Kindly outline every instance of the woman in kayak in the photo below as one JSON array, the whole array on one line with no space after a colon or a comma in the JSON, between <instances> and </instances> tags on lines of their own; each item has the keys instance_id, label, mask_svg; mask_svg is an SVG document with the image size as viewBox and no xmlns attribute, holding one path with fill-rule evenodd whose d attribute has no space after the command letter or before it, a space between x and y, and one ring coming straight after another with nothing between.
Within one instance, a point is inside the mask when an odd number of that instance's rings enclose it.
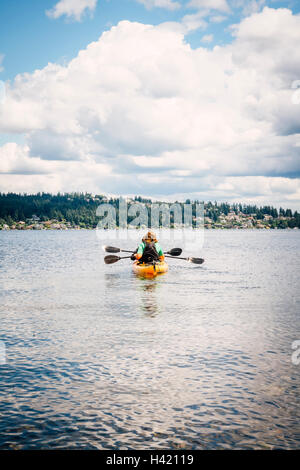
<instances>
[{"instance_id":1,"label":"woman in kayak","mask_svg":"<svg viewBox=\"0 0 300 470\"><path fill-rule=\"evenodd\" d=\"M143 238L135 254L132 255L132 259L137 259L141 263L150 263L154 261L164 261L164 256L163 251L157 240L155 233L149 230Z\"/></svg>"}]
</instances>

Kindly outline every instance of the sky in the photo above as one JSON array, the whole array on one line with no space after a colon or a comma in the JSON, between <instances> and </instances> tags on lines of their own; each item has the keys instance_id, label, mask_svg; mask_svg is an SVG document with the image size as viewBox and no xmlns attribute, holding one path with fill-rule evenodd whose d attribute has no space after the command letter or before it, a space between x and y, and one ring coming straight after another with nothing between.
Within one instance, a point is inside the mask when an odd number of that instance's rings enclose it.
<instances>
[{"instance_id":1,"label":"sky","mask_svg":"<svg viewBox=\"0 0 300 470\"><path fill-rule=\"evenodd\" d=\"M300 210L300 1L247 0L27 0L0 1L0 191L35 193L39 191L55 192L80 191L113 195L141 195L170 201L192 199L265 204Z\"/></svg>"}]
</instances>

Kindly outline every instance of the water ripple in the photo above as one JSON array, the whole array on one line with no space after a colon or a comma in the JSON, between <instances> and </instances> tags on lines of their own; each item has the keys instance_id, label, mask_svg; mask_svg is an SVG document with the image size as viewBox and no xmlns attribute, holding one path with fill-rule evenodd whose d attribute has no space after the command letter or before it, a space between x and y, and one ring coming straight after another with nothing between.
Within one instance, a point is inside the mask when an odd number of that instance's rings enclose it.
<instances>
[{"instance_id":1,"label":"water ripple","mask_svg":"<svg viewBox=\"0 0 300 470\"><path fill-rule=\"evenodd\" d=\"M2 270L0 274L0 315L1 327L0 340L6 343L7 363L0 366L0 448L5 449L235 449L284 449L299 448L300 439L298 390L300 368L291 363L291 345L299 333L299 232L278 231L272 234L252 232L209 232L205 244L206 264L201 268L171 260L169 273L154 280L137 279L131 272L127 263L104 266L100 247L92 231L51 233L0 233ZM273 264L277 254L286 262Z\"/></svg>"}]
</instances>

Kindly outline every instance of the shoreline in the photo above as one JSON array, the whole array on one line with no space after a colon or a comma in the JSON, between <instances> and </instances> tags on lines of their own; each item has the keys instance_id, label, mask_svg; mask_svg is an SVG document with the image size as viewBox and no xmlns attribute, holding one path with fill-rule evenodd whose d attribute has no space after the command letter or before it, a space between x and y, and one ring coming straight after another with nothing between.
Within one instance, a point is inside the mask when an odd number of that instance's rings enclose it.
<instances>
[{"instance_id":1,"label":"shoreline","mask_svg":"<svg viewBox=\"0 0 300 470\"><path fill-rule=\"evenodd\" d=\"M204 227L204 230L216 231L229 230L259 231L269 231L267 230L275 231L273 230L288 231L299 230L299 227L289 228L291 227L251 227L234 226L230 227ZM14 231L12 232L33 231L72 231L93 230L97 230L97 227L81 227L59 228L36 228L32 227L16 228L4 228L0 227L0 232L9 232ZM177 227L175 228L171 228L168 230L181 230L185 227ZM107 229L107 231L115 230L119 231L119 226L115 229ZM144 227L136 230L148 230ZM195 230L203 230L200 228L195 228ZM162 229L160 227L158 230ZM129 230L129 228L126 229Z\"/></svg>"}]
</instances>

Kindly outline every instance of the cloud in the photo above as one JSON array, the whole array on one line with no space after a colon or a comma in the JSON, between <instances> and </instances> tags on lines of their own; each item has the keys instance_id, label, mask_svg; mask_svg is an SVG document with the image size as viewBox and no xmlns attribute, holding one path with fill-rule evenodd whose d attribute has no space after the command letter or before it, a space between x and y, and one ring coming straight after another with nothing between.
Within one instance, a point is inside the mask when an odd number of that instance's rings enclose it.
<instances>
[{"instance_id":1,"label":"cloud","mask_svg":"<svg viewBox=\"0 0 300 470\"><path fill-rule=\"evenodd\" d=\"M0 185L3 191L29 192L32 193L45 190L53 192L59 192L63 186L68 191L85 191L88 187L95 192L99 190L99 183L103 183L112 177L109 166L101 163L90 162L87 160L83 161L69 161L66 166L66 161L48 160L43 160L37 157L32 157L28 145L18 145L14 143L8 143L0 148Z\"/></svg>"},{"instance_id":2,"label":"cloud","mask_svg":"<svg viewBox=\"0 0 300 470\"><path fill-rule=\"evenodd\" d=\"M227 201L233 203L268 205L272 204L278 207L287 207L295 210L299 210L300 191L300 180L284 178L269 178L263 176L257 177L229 177L222 179L213 176L213 177L202 179L198 186L197 190L188 194L192 199L205 200L212 200ZM187 193L175 193L165 199L171 200L185 200Z\"/></svg>"},{"instance_id":3,"label":"cloud","mask_svg":"<svg viewBox=\"0 0 300 470\"><path fill-rule=\"evenodd\" d=\"M4 102L6 95L6 89L5 84L1 79L0 82L0 107L3 102L4 104ZM0 54L0 73L4 70L4 66L3 68L2 64L4 58L4 55L2 54Z\"/></svg>"},{"instance_id":4,"label":"cloud","mask_svg":"<svg viewBox=\"0 0 300 470\"><path fill-rule=\"evenodd\" d=\"M229 6L226 0L190 0L187 6L191 8L201 9L210 10L216 10L228 13L230 10Z\"/></svg>"},{"instance_id":5,"label":"cloud","mask_svg":"<svg viewBox=\"0 0 300 470\"><path fill-rule=\"evenodd\" d=\"M139 3L143 4L146 8L150 9L156 7L165 8L163 9L171 10L175 10L180 8L181 6L180 2L172 0L135 0Z\"/></svg>"},{"instance_id":6,"label":"cloud","mask_svg":"<svg viewBox=\"0 0 300 470\"><path fill-rule=\"evenodd\" d=\"M182 24L185 34L198 29L205 29L208 25L204 18L208 17L213 12L220 11L223 13L229 13L230 9L226 0L190 0L186 7L189 8L199 10L195 13L189 14L184 16L182 20ZM227 18L223 15L212 15L209 21L217 23L224 21Z\"/></svg>"},{"instance_id":7,"label":"cloud","mask_svg":"<svg viewBox=\"0 0 300 470\"><path fill-rule=\"evenodd\" d=\"M300 205L299 185L300 105L293 104L291 83L300 77L300 52L295 46L300 40L300 16L292 15L291 10L266 8L261 12L253 14L232 28L233 43L221 47L192 49L185 41L182 29L167 24L155 26L123 21L92 43L65 66L52 64L31 74L18 75L13 83L6 83L6 100L0 108L0 133L26 133L26 145L7 144L0 149L3 174L0 178L1 189L28 190L87 190L97 192L172 196L198 194L207 199L253 200Z\"/></svg>"},{"instance_id":8,"label":"cloud","mask_svg":"<svg viewBox=\"0 0 300 470\"><path fill-rule=\"evenodd\" d=\"M184 34L188 34L190 32L195 31L199 29L203 29L207 28L208 24L204 19L207 15L207 11L200 11L198 12L193 14L189 14L184 16L181 21L182 30Z\"/></svg>"},{"instance_id":9,"label":"cloud","mask_svg":"<svg viewBox=\"0 0 300 470\"><path fill-rule=\"evenodd\" d=\"M201 40L201 42L208 43L212 42L213 40L213 34L207 34L209 35L204 35Z\"/></svg>"},{"instance_id":10,"label":"cloud","mask_svg":"<svg viewBox=\"0 0 300 470\"><path fill-rule=\"evenodd\" d=\"M226 16L222 15L212 15L210 18L210 22L215 23L220 23L226 20L227 18Z\"/></svg>"},{"instance_id":11,"label":"cloud","mask_svg":"<svg viewBox=\"0 0 300 470\"><path fill-rule=\"evenodd\" d=\"M243 14L246 16L259 12L265 5L266 4L266 0L249 0L251 1L244 2L243 5Z\"/></svg>"},{"instance_id":12,"label":"cloud","mask_svg":"<svg viewBox=\"0 0 300 470\"><path fill-rule=\"evenodd\" d=\"M48 17L56 19L64 15L68 16L66 17L76 21L80 21L85 12L88 11L92 13L96 9L97 0L59 0L51 10L45 11Z\"/></svg>"},{"instance_id":13,"label":"cloud","mask_svg":"<svg viewBox=\"0 0 300 470\"><path fill-rule=\"evenodd\" d=\"M4 69L4 66L3 68L2 63L4 59L4 55L2 54L0 54L0 71L1 73Z\"/></svg>"}]
</instances>

